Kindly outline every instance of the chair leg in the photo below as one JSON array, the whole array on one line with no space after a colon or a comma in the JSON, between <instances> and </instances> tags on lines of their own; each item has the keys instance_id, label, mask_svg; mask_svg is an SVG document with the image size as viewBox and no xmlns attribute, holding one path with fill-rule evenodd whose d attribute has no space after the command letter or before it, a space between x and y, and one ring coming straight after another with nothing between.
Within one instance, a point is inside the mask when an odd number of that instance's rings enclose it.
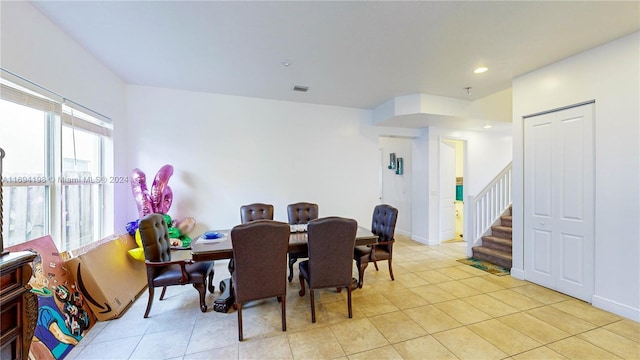
<instances>
[{"instance_id":1,"label":"chair leg","mask_svg":"<svg viewBox=\"0 0 640 360\"><path fill-rule=\"evenodd\" d=\"M153 302L154 293L154 289L153 287L149 287L149 297L147 307L144 316L144 318L148 318L149 313Z\"/></svg>"},{"instance_id":2,"label":"chair leg","mask_svg":"<svg viewBox=\"0 0 640 360\"><path fill-rule=\"evenodd\" d=\"M289 272L288 281L291 282L292 282L293 276L293 265L295 264L298 259L298 258L289 254L289 260L288 264L289 268Z\"/></svg>"},{"instance_id":3,"label":"chair leg","mask_svg":"<svg viewBox=\"0 0 640 360\"><path fill-rule=\"evenodd\" d=\"M368 265L368 261L363 263L359 261L357 261L359 277L358 284L358 288L362 288L363 284L363 280L365 269L366 269Z\"/></svg>"},{"instance_id":4,"label":"chair leg","mask_svg":"<svg viewBox=\"0 0 640 360\"><path fill-rule=\"evenodd\" d=\"M159 299L162 300L164 300L164 296L167 288L165 285L163 288Z\"/></svg>"},{"instance_id":5,"label":"chair leg","mask_svg":"<svg viewBox=\"0 0 640 360\"><path fill-rule=\"evenodd\" d=\"M393 258L389 257L388 262L388 266L391 279L392 281L396 280L394 278L392 267L392 259Z\"/></svg>"},{"instance_id":6,"label":"chair leg","mask_svg":"<svg viewBox=\"0 0 640 360\"><path fill-rule=\"evenodd\" d=\"M379 271L378 264L377 266L377 262L378 261L374 260L373 261L376 271Z\"/></svg>"},{"instance_id":7,"label":"chair leg","mask_svg":"<svg viewBox=\"0 0 640 360\"><path fill-rule=\"evenodd\" d=\"M348 317L351 318L352 318L352 288L350 284L349 286L347 286L348 307Z\"/></svg>"},{"instance_id":8,"label":"chair leg","mask_svg":"<svg viewBox=\"0 0 640 360\"><path fill-rule=\"evenodd\" d=\"M301 297L305 295L305 291L304 278L302 274L300 274L299 277L300 285L301 289L299 291L299 296L301 296Z\"/></svg>"},{"instance_id":9,"label":"chair leg","mask_svg":"<svg viewBox=\"0 0 640 360\"><path fill-rule=\"evenodd\" d=\"M203 313L207 311L207 306L205 302L206 292L206 288L204 283L194 283L193 286L199 292L200 308Z\"/></svg>"},{"instance_id":10,"label":"chair leg","mask_svg":"<svg viewBox=\"0 0 640 360\"><path fill-rule=\"evenodd\" d=\"M243 335L242 316L242 304L240 303L235 303L233 307L237 309L238 319L238 331L239 341L243 341Z\"/></svg>"},{"instance_id":11,"label":"chair leg","mask_svg":"<svg viewBox=\"0 0 640 360\"><path fill-rule=\"evenodd\" d=\"M286 294L281 296L281 304L282 322L282 331L286 331Z\"/></svg>"},{"instance_id":12,"label":"chair leg","mask_svg":"<svg viewBox=\"0 0 640 360\"><path fill-rule=\"evenodd\" d=\"M311 305L312 319L312 323L315 323L316 321L315 308L314 291L315 293L314 289L310 289L310 299Z\"/></svg>"}]
</instances>

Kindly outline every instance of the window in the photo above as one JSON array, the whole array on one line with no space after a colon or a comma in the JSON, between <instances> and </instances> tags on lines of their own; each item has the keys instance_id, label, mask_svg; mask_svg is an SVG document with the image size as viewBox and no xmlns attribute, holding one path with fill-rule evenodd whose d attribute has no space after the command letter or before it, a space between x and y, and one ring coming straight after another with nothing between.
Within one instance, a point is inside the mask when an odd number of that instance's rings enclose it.
<instances>
[{"instance_id":1,"label":"window","mask_svg":"<svg viewBox=\"0 0 640 360\"><path fill-rule=\"evenodd\" d=\"M102 238L101 228L103 187L101 165L102 137L93 133L77 130L72 127L62 126L62 176L58 183L61 188L62 201L62 238L66 243L66 249L75 249L82 245L93 241Z\"/></svg>"},{"instance_id":2,"label":"window","mask_svg":"<svg viewBox=\"0 0 640 360\"><path fill-rule=\"evenodd\" d=\"M1 93L0 104L0 145L6 153L2 166L3 190L3 238L5 248L48 234L52 236L60 251L75 249L105 236L104 212L109 201L105 201L107 183L104 174L109 173L112 165L106 163L106 152L110 147L110 123L98 115L92 117L91 112L50 93L43 89L42 94L0 78Z\"/></svg>"},{"instance_id":3,"label":"window","mask_svg":"<svg viewBox=\"0 0 640 360\"><path fill-rule=\"evenodd\" d=\"M46 112L15 104L0 99L0 146L7 152L3 162L3 234L5 247L45 235L49 229L50 219L48 209L50 205L50 186L48 182L49 174L46 161L48 124L51 114ZM17 134L29 134L27 140Z\"/></svg>"}]
</instances>

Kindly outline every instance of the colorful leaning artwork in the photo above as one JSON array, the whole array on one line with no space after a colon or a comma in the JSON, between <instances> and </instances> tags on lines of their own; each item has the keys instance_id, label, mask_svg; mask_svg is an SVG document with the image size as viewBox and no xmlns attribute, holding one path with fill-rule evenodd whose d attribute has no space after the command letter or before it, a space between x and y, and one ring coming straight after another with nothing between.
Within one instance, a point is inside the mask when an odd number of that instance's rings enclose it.
<instances>
[{"instance_id":1,"label":"colorful leaning artwork","mask_svg":"<svg viewBox=\"0 0 640 360\"><path fill-rule=\"evenodd\" d=\"M71 351L86 334L95 322L90 310L86 304L82 295L72 277L64 267L64 261L59 254L56 246L50 236L44 236L6 249L12 252L29 250L38 254L32 264L33 274L29 284L33 293L37 294L39 308L35 333L30 349L30 358L41 360L62 359Z\"/></svg>"}]
</instances>

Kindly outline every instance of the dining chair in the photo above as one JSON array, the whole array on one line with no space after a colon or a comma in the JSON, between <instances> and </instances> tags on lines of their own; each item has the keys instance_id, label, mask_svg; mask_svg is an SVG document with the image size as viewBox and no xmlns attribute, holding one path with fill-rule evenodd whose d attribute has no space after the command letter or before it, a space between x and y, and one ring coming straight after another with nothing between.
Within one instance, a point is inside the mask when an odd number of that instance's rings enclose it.
<instances>
[{"instance_id":1,"label":"dining chair","mask_svg":"<svg viewBox=\"0 0 640 360\"><path fill-rule=\"evenodd\" d=\"M354 257L359 274L358 287L362 289L364 272L370 262L373 262L377 272L378 270L377 260L388 260L389 273L392 281L394 280L392 265L392 255L393 249L395 228L398 214L398 210L392 206L385 204L379 204L374 209L372 220L371 232L378 236L378 242L374 245L356 246L354 250Z\"/></svg>"},{"instance_id":2,"label":"dining chair","mask_svg":"<svg viewBox=\"0 0 640 360\"><path fill-rule=\"evenodd\" d=\"M290 230L289 224L270 220L257 220L248 223L235 226L231 231L231 237L235 267L232 274L232 286L235 297L234 307L238 314L238 331L239 341L243 341L242 310L243 303L250 301L275 297L281 302L282 322L282 331L286 331L286 294L287 288L286 273L287 269L286 262Z\"/></svg>"},{"instance_id":3,"label":"dining chair","mask_svg":"<svg viewBox=\"0 0 640 360\"><path fill-rule=\"evenodd\" d=\"M311 220L317 219L319 214L318 205L314 203L302 202L287 205L288 221L290 225L306 224ZM289 252L289 272L288 281L291 282L293 278L293 265L301 258L308 258L308 251L301 251L297 252Z\"/></svg>"},{"instance_id":4,"label":"dining chair","mask_svg":"<svg viewBox=\"0 0 640 360\"><path fill-rule=\"evenodd\" d=\"M259 220L273 220L274 216L274 209L273 205L269 204L261 203L254 203L250 204L241 206L240 210L241 216L241 223L244 224L254 221ZM228 264L228 269L231 274L234 268L234 261L232 257Z\"/></svg>"},{"instance_id":5,"label":"dining chair","mask_svg":"<svg viewBox=\"0 0 640 360\"><path fill-rule=\"evenodd\" d=\"M265 219L269 220L273 220L274 216L274 209L273 205L269 204L259 203L254 203L252 204L244 205L240 207L241 217L241 223L245 224L252 221Z\"/></svg>"},{"instance_id":6,"label":"dining chair","mask_svg":"<svg viewBox=\"0 0 640 360\"><path fill-rule=\"evenodd\" d=\"M139 223L139 230L144 252L149 294L148 302L144 317L148 317L154 299L154 288L162 287L160 300L164 299L167 286L192 284L194 288L198 290L200 299L200 310L205 313L207 309L205 302L206 288L207 282L209 291L213 294L214 261L193 262L191 259L177 260L172 261L167 224L163 215L158 213L152 213L142 218Z\"/></svg>"},{"instance_id":7,"label":"dining chair","mask_svg":"<svg viewBox=\"0 0 640 360\"><path fill-rule=\"evenodd\" d=\"M301 286L299 296L305 296L305 281L309 284L312 322L316 322L314 290L328 287L347 288L348 317L352 319L352 299L351 295L352 287L352 256L356 238L357 224L356 220L337 217L327 217L309 221L307 228L309 259L299 263L299 278Z\"/></svg>"}]
</instances>

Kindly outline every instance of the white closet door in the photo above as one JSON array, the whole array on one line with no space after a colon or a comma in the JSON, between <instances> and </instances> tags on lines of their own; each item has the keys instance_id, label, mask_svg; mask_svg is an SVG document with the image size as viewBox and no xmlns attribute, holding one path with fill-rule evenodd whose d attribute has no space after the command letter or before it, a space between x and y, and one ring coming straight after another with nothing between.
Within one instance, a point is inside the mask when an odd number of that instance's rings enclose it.
<instances>
[{"instance_id":1,"label":"white closet door","mask_svg":"<svg viewBox=\"0 0 640 360\"><path fill-rule=\"evenodd\" d=\"M526 279L586 301L591 302L594 284L594 103L524 119L525 151L524 171L525 187L524 219L525 275Z\"/></svg>"}]
</instances>

